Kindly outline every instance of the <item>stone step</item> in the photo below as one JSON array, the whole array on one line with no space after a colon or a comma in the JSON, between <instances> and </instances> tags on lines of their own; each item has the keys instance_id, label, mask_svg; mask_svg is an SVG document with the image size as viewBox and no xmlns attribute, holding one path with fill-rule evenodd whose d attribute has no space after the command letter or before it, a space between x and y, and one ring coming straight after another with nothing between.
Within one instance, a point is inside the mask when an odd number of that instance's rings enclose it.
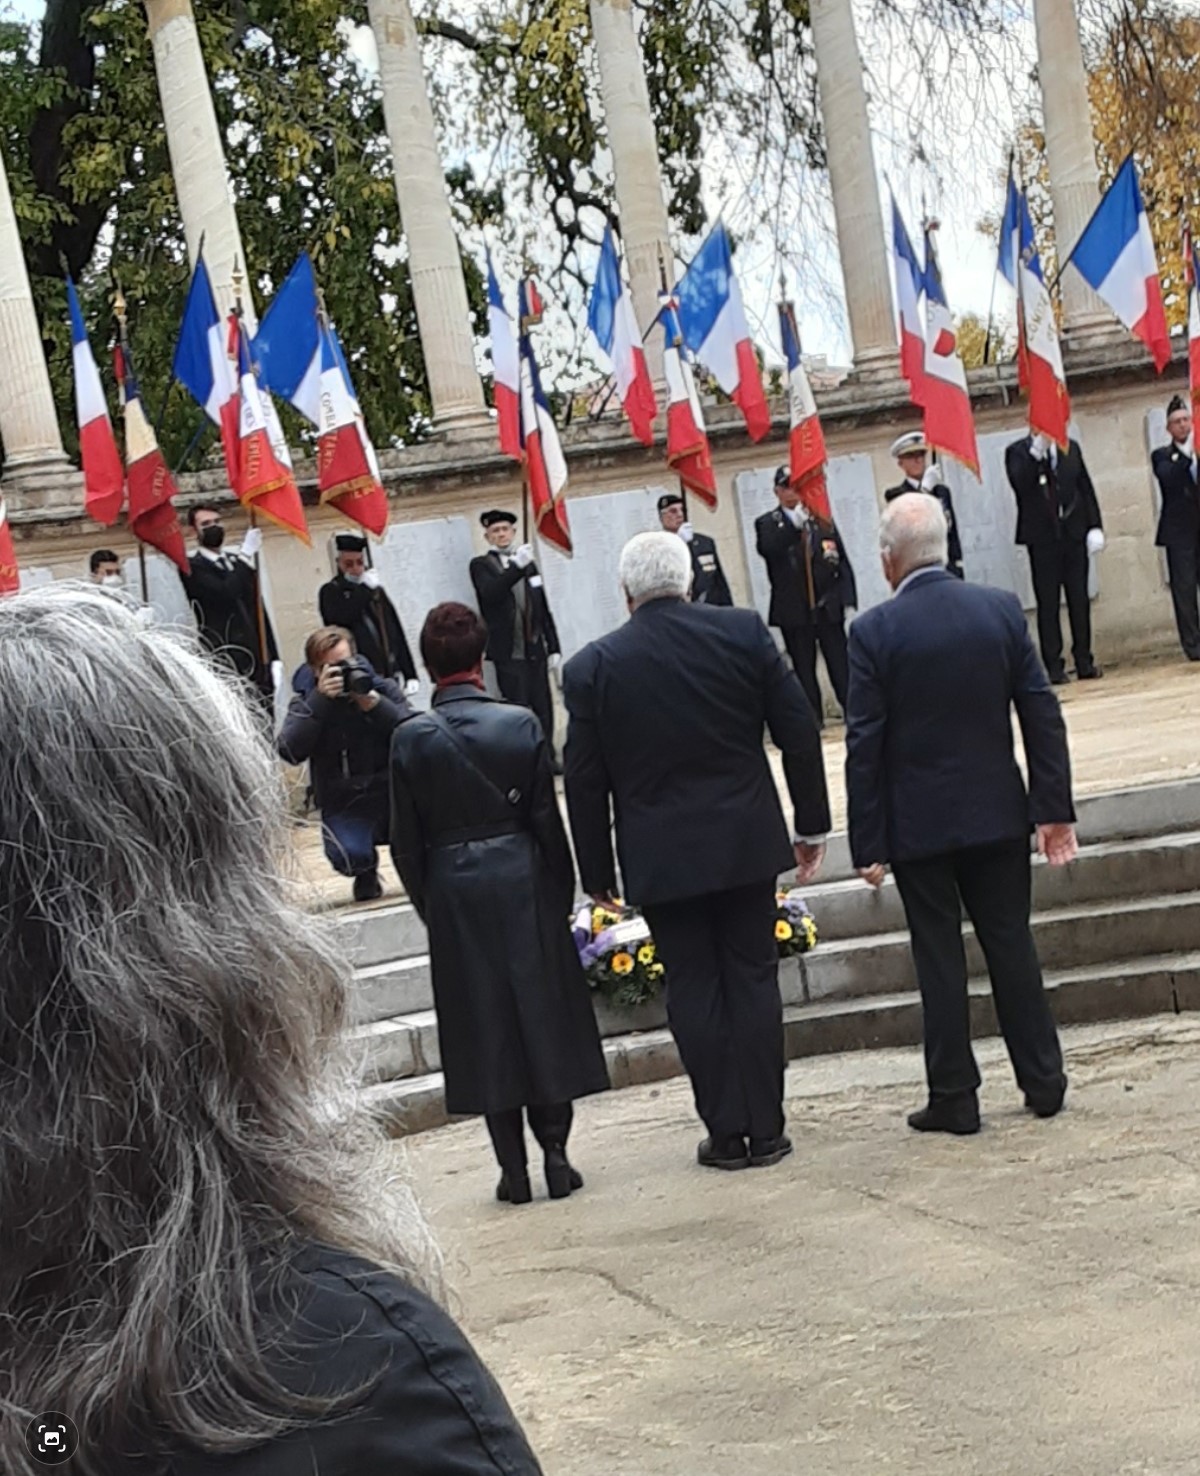
<instances>
[{"instance_id":1,"label":"stone step","mask_svg":"<svg viewBox=\"0 0 1200 1476\"><path fill-rule=\"evenodd\" d=\"M1068 1025L1200 1010L1200 952L1188 951L1047 974L1047 987L1058 1024ZM789 1059L864 1049L916 1046L921 1042L921 1005L917 993L901 991L891 994L790 1006L785 1009L785 1038ZM376 1084L364 1088L365 1103L393 1133L400 1137L447 1123L440 1071ZM642 1085L679 1075L682 1070L673 1040L664 1028L618 1036L604 1043L613 1087ZM998 1028L987 984L974 981L970 987L972 1030L976 1037L997 1034Z\"/></svg>"},{"instance_id":2,"label":"stone step","mask_svg":"<svg viewBox=\"0 0 1200 1476\"><path fill-rule=\"evenodd\" d=\"M350 1019L353 1024L362 1025L433 1008L430 962L426 954L373 965L357 970L349 988Z\"/></svg>"}]
</instances>

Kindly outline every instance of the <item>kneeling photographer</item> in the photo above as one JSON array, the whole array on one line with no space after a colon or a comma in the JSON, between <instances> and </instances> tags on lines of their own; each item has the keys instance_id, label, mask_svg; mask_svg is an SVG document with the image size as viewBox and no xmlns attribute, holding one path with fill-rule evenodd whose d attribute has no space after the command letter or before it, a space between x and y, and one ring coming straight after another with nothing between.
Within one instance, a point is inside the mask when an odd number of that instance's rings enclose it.
<instances>
[{"instance_id":1,"label":"kneeling photographer","mask_svg":"<svg viewBox=\"0 0 1200 1476\"><path fill-rule=\"evenodd\" d=\"M311 783L322 818L325 854L337 873L353 877L353 897L358 902L382 896L376 848L389 842L389 758L392 730L414 714L394 680L377 676L368 662L355 654L354 638L343 627L325 626L310 634L305 646L306 666L296 675L295 690L276 746L281 757L290 764L309 762Z\"/></svg>"}]
</instances>

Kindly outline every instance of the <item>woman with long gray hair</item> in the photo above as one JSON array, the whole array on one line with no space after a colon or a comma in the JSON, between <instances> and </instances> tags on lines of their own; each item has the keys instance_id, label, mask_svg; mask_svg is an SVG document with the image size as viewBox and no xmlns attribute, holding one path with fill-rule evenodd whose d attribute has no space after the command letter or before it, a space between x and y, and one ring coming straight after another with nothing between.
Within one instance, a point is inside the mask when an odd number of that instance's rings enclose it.
<instances>
[{"instance_id":1,"label":"woman with long gray hair","mask_svg":"<svg viewBox=\"0 0 1200 1476\"><path fill-rule=\"evenodd\" d=\"M326 933L288 900L278 867L287 837L278 775L241 696L207 664L160 631L149 632L105 597L68 586L0 600L0 1384L0 1469L8 1476L36 1476L77 1438L76 1476L374 1476L534 1476L540 1469L499 1390L452 1320L433 1302L437 1266L412 1205L388 1168L386 1144L357 1112L331 1046L343 1023L345 966Z\"/></svg>"}]
</instances>

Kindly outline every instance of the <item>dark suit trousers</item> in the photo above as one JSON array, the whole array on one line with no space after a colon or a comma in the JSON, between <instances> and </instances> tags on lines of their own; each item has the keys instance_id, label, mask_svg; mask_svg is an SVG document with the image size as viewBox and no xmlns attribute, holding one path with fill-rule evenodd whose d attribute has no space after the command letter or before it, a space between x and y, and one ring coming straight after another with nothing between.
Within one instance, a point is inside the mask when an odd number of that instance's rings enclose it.
<instances>
[{"instance_id":1,"label":"dark suit trousers","mask_svg":"<svg viewBox=\"0 0 1200 1476\"><path fill-rule=\"evenodd\" d=\"M820 618L806 625L786 627L783 631L784 642L790 658L819 723L823 722L823 701L817 677L817 649L819 644L836 698L844 713L848 686L848 655L844 619Z\"/></svg>"},{"instance_id":2,"label":"dark suit trousers","mask_svg":"<svg viewBox=\"0 0 1200 1476\"><path fill-rule=\"evenodd\" d=\"M1187 656L1194 660L1200 659L1200 610L1198 606L1198 584L1200 580L1200 540L1195 542L1169 545L1166 550L1172 599L1181 646Z\"/></svg>"},{"instance_id":3,"label":"dark suit trousers","mask_svg":"<svg viewBox=\"0 0 1200 1476\"><path fill-rule=\"evenodd\" d=\"M1060 617L1061 592L1065 590L1073 647L1073 654L1077 673L1088 672L1092 666L1090 608L1088 596L1088 557L1085 543L1064 539L1030 546L1028 550L1036 598L1039 644L1047 674L1052 678L1064 674L1063 647Z\"/></svg>"},{"instance_id":4,"label":"dark suit trousers","mask_svg":"<svg viewBox=\"0 0 1200 1476\"><path fill-rule=\"evenodd\" d=\"M648 904L642 909L667 972L667 1006L670 1026L693 1088L697 1113L713 1136L769 1138L782 1133L785 1054L775 929L776 909L773 880L727 891L670 903Z\"/></svg>"},{"instance_id":5,"label":"dark suit trousers","mask_svg":"<svg viewBox=\"0 0 1200 1476\"><path fill-rule=\"evenodd\" d=\"M1028 841L1021 839L892 866L906 914L923 1005L926 1068L931 1099L974 1093L981 1080L970 1042L967 966L962 933L962 908L966 909L987 962L996 1012L1019 1086L1027 1093L1046 1095L1057 1090L1063 1079L1063 1056L1046 996L1030 923L1031 864Z\"/></svg>"},{"instance_id":6,"label":"dark suit trousers","mask_svg":"<svg viewBox=\"0 0 1200 1476\"><path fill-rule=\"evenodd\" d=\"M497 680L502 696L508 701L530 708L538 718L552 753L554 752L554 719L547 661L543 659L499 661L495 662Z\"/></svg>"}]
</instances>

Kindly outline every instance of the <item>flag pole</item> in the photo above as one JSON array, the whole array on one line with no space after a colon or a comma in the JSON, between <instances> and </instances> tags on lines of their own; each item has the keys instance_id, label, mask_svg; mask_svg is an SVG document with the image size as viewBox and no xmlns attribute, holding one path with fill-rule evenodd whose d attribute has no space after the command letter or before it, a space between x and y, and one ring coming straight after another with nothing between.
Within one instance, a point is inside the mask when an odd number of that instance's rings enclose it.
<instances>
[{"instance_id":1,"label":"flag pole","mask_svg":"<svg viewBox=\"0 0 1200 1476\"><path fill-rule=\"evenodd\" d=\"M987 366L990 362L990 351L994 317L996 289L996 278L999 274L999 255L1003 240L998 243L998 255L997 268L992 280L982 365ZM1006 175L1005 204L1007 208L1009 184L1013 182L1013 171L1015 150L1010 148ZM1018 293L1019 291L1019 261L1014 261L1014 272L1018 278ZM1001 233L1003 230L1004 215L1002 211L1001 224Z\"/></svg>"},{"instance_id":2,"label":"flag pole","mask_svg":"<svg viewBox=\"0 0 1200 1476\"><path fill-rule=\"evenodd\" d=\"M128 337L127 318L127 303L120 285L115 269L111 272L114 287L113 312L117 326L118 350L121 356L123 372L121 379L121 398L124 403L125 393L124 388L125 378L130 371L131 357ZM137 541L138 549L139 571L143 605L148 603L148 578L144 543L139 537Z\"/></svg>"},{"instance_id":3,"label":"flag pole","mask_svg":"<svg viewBox=\"0 0 1200 1476\"><path fill-rule=\"evenodd\" d=\"M259 651L259 666L264 671L269 668L269 656L266 629L266 618L262 592L261 567L261 552L255 552L254 559L256 620ZM241 393L240 380L240 354L244 330L241 288L244 279L240 267L240 262L235 258L231 279L234 296L234 314L236 322L238 349L238 361L235 367L239 397ZM256 513L252 501L248 509L250 529L258 529Z\"/></svg>"},{"instance_id":4,"label":"flag pole","mask_svg":"<svg viewBox=\"0 0 1200 1476\"><path fill-rule=\"evenodd\" d=\"M660 283L660 305L659 310L643 338L643 344L651 331L661 320L666 337L666 321L663 317L664 309L670 296L667 265L660 242L657 249ZM682 500L685 522L688 517L687 487L682 476L677 476L679 491ZM678 350L682 347L678 337L672 345Z\"/></svg>"}]
</instances>

